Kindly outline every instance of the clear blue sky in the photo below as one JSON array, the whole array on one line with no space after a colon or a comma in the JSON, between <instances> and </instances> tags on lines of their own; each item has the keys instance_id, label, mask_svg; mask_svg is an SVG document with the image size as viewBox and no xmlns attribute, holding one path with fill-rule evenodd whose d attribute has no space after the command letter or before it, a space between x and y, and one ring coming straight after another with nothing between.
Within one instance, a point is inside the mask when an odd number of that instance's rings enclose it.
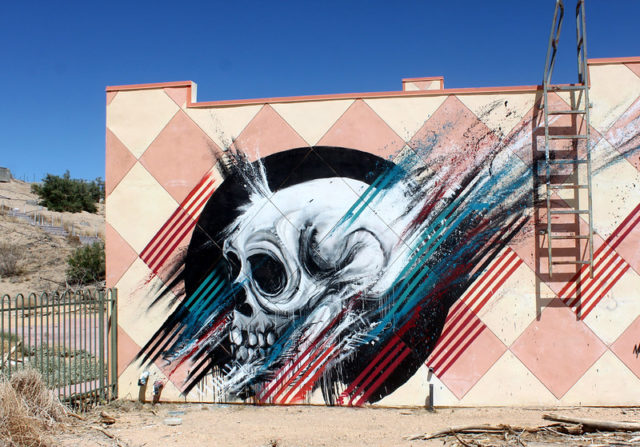
<instances>
[{"instance_id":1,"label":"clear blue sky","mask_svg":"<svg viewBox=\"0 0 640 447\"><path fill-rule=\"evenodd\" d=\"M541 78L555 0L449 1L231 1L171 2L161 1L57 2L47 1L2 1L0 7L0 81L3 87L0 109L0 166L10 167L16 177L38 180L48 173L60 175L69 168L72 177L91 179L104 175L105 86L112 85L190 80L197 82L199 101L333 93L400 90L402 77L444 75L446 87L464 87L538 84ZM638 30L639 0L587 0L588 57L640 56ZM576 0L565 0L568 9L555 81L575 82L575 27L572 13Z\"/></svg>"}]
</instances>

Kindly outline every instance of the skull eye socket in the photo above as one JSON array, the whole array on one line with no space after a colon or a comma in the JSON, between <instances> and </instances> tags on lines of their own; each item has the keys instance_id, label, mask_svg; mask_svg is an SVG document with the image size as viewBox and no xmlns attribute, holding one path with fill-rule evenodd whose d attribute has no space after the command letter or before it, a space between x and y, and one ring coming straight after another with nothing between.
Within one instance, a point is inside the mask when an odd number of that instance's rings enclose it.
<instances>
[{"instance_id":1,"label":"skull eye socket","mask_svg":"<svg viewBox=\"0 0 640 447\"><path fill-rule=\"evenodd\" d=\"M286 270L283 264L272 256L264 253L250 255L247 260L250 266L252 278L257 287L265 294L274 296L278 294L285 288L287 280Z\"/></svg>"}]
</instances>

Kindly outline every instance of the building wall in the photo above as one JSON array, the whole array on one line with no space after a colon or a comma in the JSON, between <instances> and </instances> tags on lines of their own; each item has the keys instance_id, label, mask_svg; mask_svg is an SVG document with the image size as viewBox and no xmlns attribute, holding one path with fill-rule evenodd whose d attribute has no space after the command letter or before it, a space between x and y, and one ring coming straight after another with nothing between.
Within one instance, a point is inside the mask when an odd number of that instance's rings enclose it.
<instances>
[{"instance_id":1,"label":"building wall","mask_svg":"<svg viewBox=\"0 0 640 447\"><path fill-rule=\"evenodd\" d=\"M441 78L408 79L398 92L197 103L191 82L107 88L106 170L107 285L119 289L118 363L120 397L138 398L138 378L144 370L151 372L150 383L162 382L164 400L403 405L424 405L432 383L435 405L636 405L640 397L640 250L640 58L590 60L593 175L594 276L586 266L547 266L545 175L537 159L545 157L540 88L522 87L444 90ZM554 259L585 260L586 245L566 240L554 245ZM553 196L552 208L585 207L587 195L569 190ZM588 219L553 215L554 227L586 234ZM562 115L553 118L553 133L572 134L583 124L580 118ZM576 96L550 93L550 108L567 109ZM570 158L584 155L584 147L565 144L551 148ZM584 182L584 170L557 173L566 181Z\"/></svg>"}]
</instances>

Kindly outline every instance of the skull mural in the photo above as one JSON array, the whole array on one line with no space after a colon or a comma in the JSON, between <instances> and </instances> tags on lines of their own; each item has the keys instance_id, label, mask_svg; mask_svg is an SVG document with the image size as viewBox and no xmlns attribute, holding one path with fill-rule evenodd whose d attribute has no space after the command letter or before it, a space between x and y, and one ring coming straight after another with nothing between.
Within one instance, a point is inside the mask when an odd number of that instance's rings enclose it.
<instances>
[{"instance_id":1,"label":"skull mural","mask_svg":"<svg viewBox=\"0 0 640 447\"><path fill-rule=\"evenodd\" d=\"M185 395L208 377L217 400L252 398L256 402L290 403L306 401L314 390L321 389L325 403L357 405L382 399L404 383L424 364L440 336L448 310L472 282L480 270L472 268L495 257L502 245L488 243L502 227L510 229L499 236L507 242L522 213L520 186L524 173L502 161L462 168L438 169L408 156L398 165L367 153L344 148L316 147L284 151L251 163L241 157L202 210L184 258L158 298L184 285L181 302L139 354L146 363L163 359L168 377L179 376Z\"/></svg>"}]
</instances>

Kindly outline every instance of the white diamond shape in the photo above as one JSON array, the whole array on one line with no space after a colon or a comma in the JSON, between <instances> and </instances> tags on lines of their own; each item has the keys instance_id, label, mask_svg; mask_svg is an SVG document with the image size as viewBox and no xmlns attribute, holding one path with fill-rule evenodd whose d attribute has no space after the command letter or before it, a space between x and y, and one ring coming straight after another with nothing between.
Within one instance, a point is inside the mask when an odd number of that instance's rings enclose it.
<instances>
[{"instance_id":1,"label":"white diamond shape","mask_svg":"<svg viewBox=\"0 0 640 447\"><path fill-rule=\"evenodd\" d=\"M137 253L140 253L178 206L177 202L170 195L140 163L137 162L109 196L106 202L106 219L109 223Z\"/></svg>"},{"instance_id":2,"label":"white diamond shape","mask_svg":"<svg viewBox=\"0 0 640 447\"><path fill-rule=\"evenodd\" d=\"M201 129L221 148L228 148L237 137L263 106L264 105L248 105L250 106L195 108L189 108L185 111Z\"/></svg>"},{"instance_id":3,"label":"white diamond shape","mask_svg":"<svg viewBox=\"0 0 640 447\"><path fill-rule=\"evenodd\" d=\"M179 109L176 103L161 89L148 89L150 90L120 91L107 107L107 126L133 154L136 158L140 157L151 143Z\"/></svg>"},{"instance_id":4,"label":"white diamond shape","mask_svg":"<svg viewBox=\"0 0 640 447\"><path fill-rule=\"evenodd\" d=\"M591 84L589 98L593 105L590 115L591 125L599 131L603 133L615 122L640 95L640 78L633 73L630 69L623 64L613 64L609 65L593 65L589 66Z\"/></svg>"},{"instance_id":5,"label":"white diamond shape","mask_svg":"<svg viewBox=\"0 0 640 447\"><path fill-rule=\"evenodd\" d=\"M366 99L365 102L400 136L407 142L411 139L422 126L435 112L445 100L449 96L445 95L438 95L436 96Z\"/></svg>"}]
</instances>

